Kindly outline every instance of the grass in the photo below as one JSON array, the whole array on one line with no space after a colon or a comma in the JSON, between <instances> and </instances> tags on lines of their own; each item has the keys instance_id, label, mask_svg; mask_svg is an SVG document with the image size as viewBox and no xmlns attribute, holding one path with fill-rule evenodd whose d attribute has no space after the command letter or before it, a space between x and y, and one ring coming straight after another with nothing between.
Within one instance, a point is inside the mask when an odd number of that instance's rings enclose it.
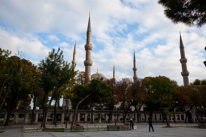
<instances>
[{"instance_id":1,"label":"grass","mask_svg":"<svg viewBox=\"0 0 206 137\"><path fill-rule=\"evenodd\" d=\"M0 131L0 133L4 133L6 131Z\"/></svg>"},{"instance_id":2,"label":"grass","mask_svg":"<svg viewBox=\"0 0 206 137\"><path fill-rule=\"evenodd\" d=\"M44 128L43 131L46 132L64 132L64 128Z\"/></svg>"}]
</instances>

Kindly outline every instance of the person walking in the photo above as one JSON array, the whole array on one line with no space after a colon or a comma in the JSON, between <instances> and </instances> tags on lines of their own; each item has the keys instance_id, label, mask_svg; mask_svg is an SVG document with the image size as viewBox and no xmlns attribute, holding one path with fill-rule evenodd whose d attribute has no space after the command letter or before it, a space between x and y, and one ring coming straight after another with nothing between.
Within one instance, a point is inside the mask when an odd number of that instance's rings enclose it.
<instances>
[{"instance_id":1,"label":"person walking","mask_svg":"<svg viewBox=\"0 0 206 137\"><path fill-rule=\"evenodd\" d=\"M134 130L134 122L132 118L130 121L130 129Z\"/></svg>"},{"instance_id":2,"label":"person walking","mask_svg":"<svg viewBox=\"0 0 206 137\"><path fill-rule=\"evenodd\" d=\"M153 131L154 133L154 131L151 118L150 117L148 122L149 124L149 133L150 131L150 127L151 127Z\"/></svg>"}]
</instances>

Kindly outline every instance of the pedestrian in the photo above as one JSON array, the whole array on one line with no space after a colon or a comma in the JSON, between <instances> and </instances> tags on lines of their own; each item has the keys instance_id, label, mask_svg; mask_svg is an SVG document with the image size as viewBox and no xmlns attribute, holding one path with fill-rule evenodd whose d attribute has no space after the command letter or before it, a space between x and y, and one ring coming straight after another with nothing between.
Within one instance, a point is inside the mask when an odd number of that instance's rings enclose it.
<instances>
[{"instance_id":1,"label":"pedestrian","mask_svg":"<svg viewBox=\"0 0 206 137\"><path fill-rule=\"evenodd\" d=\"M148 122L149 124L149 133L150 131L150 126L152 129L154 133L153 125L152 127L152 121L150 117Z\"/></svg>"},{"instance_id":2,"label":"pedestrian","mask_svg":"<svg viewBox=\"0 0 206 137\"><path fill-rule=\"evenodd\" d=\"M134 130L134 122L132 118L130 121L130 129Z\"/></svg>"}]
</instances>

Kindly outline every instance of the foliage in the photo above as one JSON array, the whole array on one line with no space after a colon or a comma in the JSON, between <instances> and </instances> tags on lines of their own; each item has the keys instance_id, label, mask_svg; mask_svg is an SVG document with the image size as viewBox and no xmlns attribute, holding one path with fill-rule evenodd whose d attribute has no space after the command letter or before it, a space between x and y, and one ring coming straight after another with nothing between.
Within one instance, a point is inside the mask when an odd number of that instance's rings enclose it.
<instances>
[{"instance_id":1,"label":"foliage","mask_svg":"<svg viewBox=\"0 0 206 137\"><path fill-rule=\"evenodd\" d=\"M96 79L92 79L89 84L85 85L76 85L74 88L73 93L74 91L74 95L75 96L71 97L72 105L73 103L76 107L75 111L74 112L74 117L72 122L71 125L72 127L74 124L76 119L76 115L79 105L83 102L84 102L83 106L86 106L92 103L98 103L98 104L106 102L111 99L112 94L111 93L111 86L107 85L106 83Z\"/></svg>"},{"instance_id":2,"label":"foliage","mask_svg":"<svg viewBox=\"0 0 206 137\"><path fill-rule=\"evenodd\" d=\"M59 98L63 93L62 93L67 87L63 85L70 83L73 78L76 74L75 70L74 72L74 67L64 61L63 55L63 51L60 50L60 48L58 48L57 53L54 48L51 53L50 51L49 54L47 58L39 63L39 69L41 70L42 76L41 74L40 85L44 92L43 102L42 106L44 113L43 111L44 118L42 122L42 126L45 127L45 123L47 111L53 99L54 99L58 100ZM51 96L50 100L48 100L48 97Z\"/></svg>"},{"instance_id":3,"label":"foliage","mask_svg":"<svg viewBox=\"0 0 206 137\"><path fill-rule=\"evenodd\" d=\"M163 5L165 9L164 11L165 15L175 23L181 22L187 25L192 26L194 25L199 27L205 24L206 22L206 1L204 0L159 0L159 3Z\"/></svg>"},{"instance_id":4,"label":"foliage","mask_svg":"<svg viewBox=\"0 0 206 137\"><path fill-rule=\"evenodd\" d=\"M0 90L0 111L2 107L3 106L8 93L14 80L17 76L19 72L21 65L20 58L18 57L10 57L11 53L11 51L2 49L0 47L0 87L1 85Z\"/></svg>"},{"instance_id":5,"label":"foliage","mask_svg":"<svg viewBox=\"0 0 206 137\"><path fill-rule=\"evenodd\" d=\"M8 125L10 115L17 106L17 109L19 105L24 108L28 108L28 107L30 104L31 100L29 96L29 92L30 93L28 89L29 83L29 79L31 79L30 70L32 63L30 61L23 59L21 59L20 62L21 62L21 66L20 70L18 74L15 78L13 83L11 87L7 97L6 98L6 106L8 114L8 117L5 123L5 125ZM20 57L14 56L10 57L13 58L18 58ZM19 60L17 59L16 59L17 61ZM7 84L6 86L8 86Z\"/></svg>"}]
</instances>

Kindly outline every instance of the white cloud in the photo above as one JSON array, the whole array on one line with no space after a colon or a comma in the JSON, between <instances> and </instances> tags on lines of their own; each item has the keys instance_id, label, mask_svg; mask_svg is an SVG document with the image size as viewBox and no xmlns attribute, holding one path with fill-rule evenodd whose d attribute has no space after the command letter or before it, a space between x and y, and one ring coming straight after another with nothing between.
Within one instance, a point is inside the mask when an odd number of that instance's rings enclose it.
<instances>
[{"instance_id":1,"label":"white cloud","mask_svg":"<svg viewBox=\"0 0 206 137\"><path fill-rule=\"evenodd\" d=\"M204 48L206 41L206 26L199 28L193 27L189 27L183 24L173 24L171 20L167 19L164 14L163 7L158 4L157 0L123 0L123 3L119 0L100 0L96 1L74 0L64 0L58 1L52 0L48 1L22 0L9 0L7 1L0 1L0 26L0 41L1 47L15 51L20 50L27 54L35 63L38 59L46 56L52 47L45 46L49 39L58 43L55 47L59 46L64 50L65 60L72 61L74 40L77 40L77 69L84 71L85 50L84 46L86 42L86 32L88 20L88 13L91 12L92 38L93 47L92 54L93 65L91 70L95 74L97 66L101 72L110 79L112 76L112 68L114 62L116 67L116 76L118 80L124 77L133 76L133 51L135 48L137 63L137 71L138 77L165 75L181 84L183 83L181 71L179 44L179 31L181 31L183 40L185 47L186 56L188 59L188 67L190 82L197 78L203 79L206 74L205 68L202 62L206 59ZM39 33L46 34L46 38L40 36Z\"/></svg>"},{"instance_id":2,"label":"white cloud","mask_svg":"<svg viewBox=\"0 0 206 137\"><path fill-rule=\"evenodd\" d=\"M49 35L48 38L52 41L59 41L59 38L55 35Z\"/></svg>"}]
</instances>

